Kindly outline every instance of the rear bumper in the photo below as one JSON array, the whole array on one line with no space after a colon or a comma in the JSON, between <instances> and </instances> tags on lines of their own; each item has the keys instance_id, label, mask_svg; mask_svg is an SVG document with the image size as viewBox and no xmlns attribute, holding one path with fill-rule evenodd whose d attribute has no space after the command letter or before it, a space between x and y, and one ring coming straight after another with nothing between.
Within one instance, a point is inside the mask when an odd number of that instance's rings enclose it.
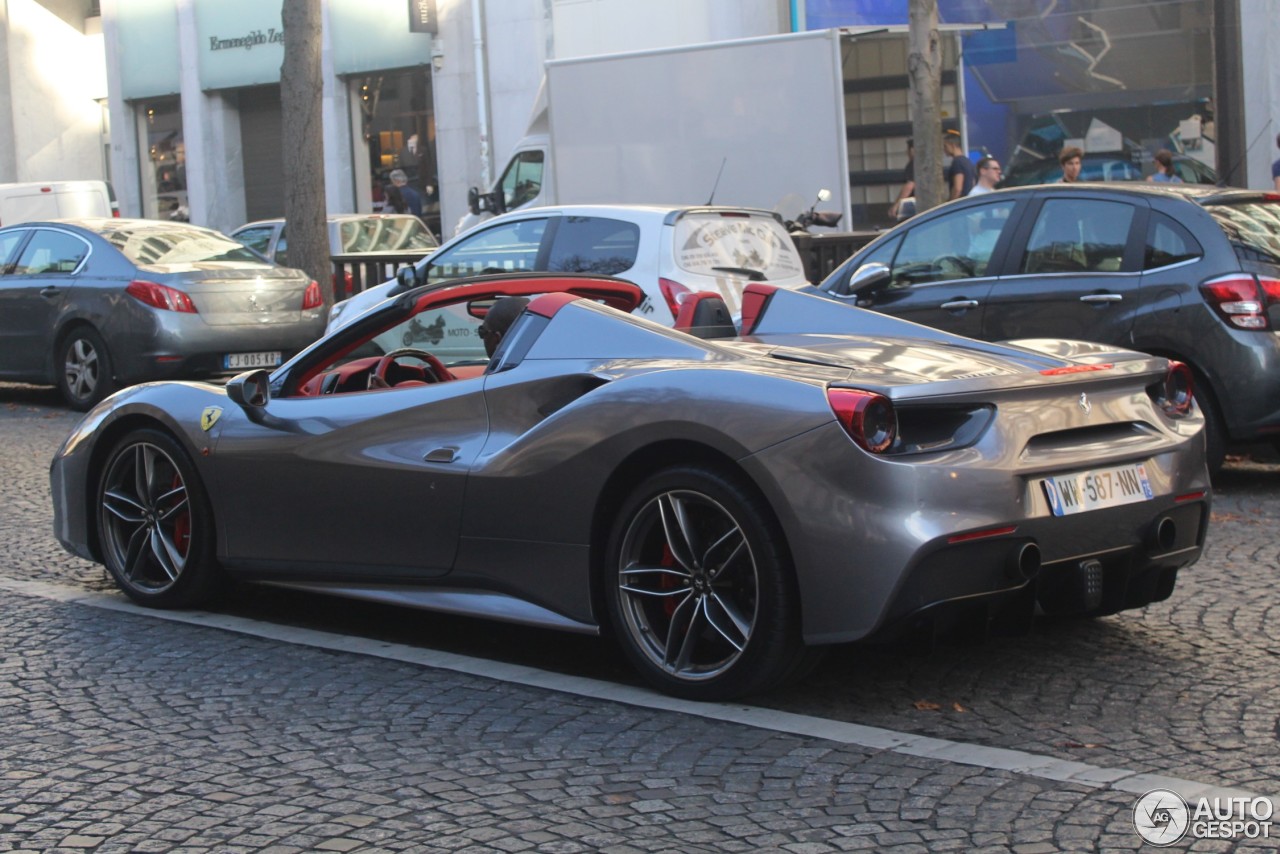
<instances>
[{"instance_id":1,"label":"rear bumper","mask_svg":"<svg viewBox=\"0 0 1280 854\"><path fill-rule=\"evenodd\" d=\"M894 631L918 618L989 599L995 602L1020 595L1055 613L1108 613L1167 598L1178 569L1194 563L1201 555L1211 500L1201 432L1170 438L1159 451L1137 459L1095 454L1096 461L1064 460L1056 471L1084 470L1110 462L1143 462L1154 497L1143 502L1054 517L1038 483L1045 471L1025 472L1002 451L999 438L990 436L978 447L906 461L875 458L855 448L839 426L830 424L742 461L779 516L794 563L801 601L804 639L809 644L841 643ZM1087 600L1077 593L1081 565L1089 561L1094 584L1102 584L1101 598ZM792 462L798 457L824 460L818 479L799 476ZM1034 571L1019 570L1019 556L1029 544L1039 556Z\"/></svg>"}]
</instances>

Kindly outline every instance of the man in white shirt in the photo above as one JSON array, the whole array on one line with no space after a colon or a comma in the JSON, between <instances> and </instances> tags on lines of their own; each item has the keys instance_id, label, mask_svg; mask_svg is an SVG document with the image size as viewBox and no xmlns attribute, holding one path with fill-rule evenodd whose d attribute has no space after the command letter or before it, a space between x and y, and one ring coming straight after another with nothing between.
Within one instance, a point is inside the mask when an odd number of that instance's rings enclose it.
<instances>
[{"instance_id":1,"label":"man in white shirt","mask_svg":"<svg viewBox=\"0 0 1280 854\"><path fill-rule=\"evenodd\" d=\"M1002 170L997 160L989 155L979 160L977 167L977 180L968 195L977 195L991 192L1002 178Z\"/></svg>"}]
</instances>

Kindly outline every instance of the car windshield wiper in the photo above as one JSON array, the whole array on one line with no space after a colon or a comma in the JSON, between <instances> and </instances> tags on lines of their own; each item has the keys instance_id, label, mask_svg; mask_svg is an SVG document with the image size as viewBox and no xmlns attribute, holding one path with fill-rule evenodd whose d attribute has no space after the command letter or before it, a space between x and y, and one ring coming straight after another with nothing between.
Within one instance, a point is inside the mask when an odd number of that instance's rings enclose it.
<instances>
[{"instance_id":1,"label":"car windshield wiper","mask_svg":"<svg viewBox=\"0 0 1280 854\"><path fill-rule=\"evenodd\" d=\"M717 266L710 268L714 271L732 273L745 276L752 281L766 281L766 275L761 271L745 267L723 266Z\"/></svg>"}]
</instances>

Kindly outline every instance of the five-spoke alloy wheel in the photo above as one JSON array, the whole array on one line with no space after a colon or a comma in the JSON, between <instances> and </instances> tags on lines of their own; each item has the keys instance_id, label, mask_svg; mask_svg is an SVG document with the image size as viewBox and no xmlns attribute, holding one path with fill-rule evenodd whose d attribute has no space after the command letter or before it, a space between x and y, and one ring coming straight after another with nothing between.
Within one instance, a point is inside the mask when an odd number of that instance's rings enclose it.
<instances>
[{"instance_id":1,"label":"five-spoke alloy wheel","mask_svg":"<svg viewBox=\"0 0 1280 854\"><path fill-rule=\"evenodd\" d=\"M112 364L106 344L97 332L87 327L79 327L70 332L63 340L58 350L59 370L57 377L59 388L66 402L75 410L86 411L107 396L113 388Z\"/></svg>"},{"instance_id":2,"label":"five-spoke alloy wheel","mask_svg":"<svg viewBox=\"0 0 1280 854\"><path fill-rule=\"evenodd\" d=\"M734 480L700 467L680 467L661 472L640 485L617 517L609 551L609 605L614 627L628 656L648 680L663 690L695 699L720 699L769 688L792 671L799 650L797 608L783 548L774 522L760 500Z\"/></svg>"},{"instance_id":3,"label":"five-spoke alloy wheel","mask_svg":"<svg viewBox=\"0 0 1280 854\"><path fill-rule=\"evenodd\" d=\"M212 554L212 518L196 473L183 449L168 435L156 430L139 430L126 436L113 450L104 467L99 492L101 550L106 566L124 592L140 603L162 607L177 607L195 604L209 597L220 579Z\"/></svg>"}]
</instances>

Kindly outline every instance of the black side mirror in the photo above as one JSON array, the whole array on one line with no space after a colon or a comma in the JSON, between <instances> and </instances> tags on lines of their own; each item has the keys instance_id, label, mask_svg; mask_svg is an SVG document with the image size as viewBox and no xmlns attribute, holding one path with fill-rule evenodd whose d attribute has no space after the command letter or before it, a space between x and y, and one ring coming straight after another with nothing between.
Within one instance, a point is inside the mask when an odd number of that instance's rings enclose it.
<instances>
[{"instance_id":1,"label":"black side mirror","mask_svg":"<svg viewBox=\"0 0 1280 854\"><path fill-rule=\"evenodd\" d=\"M229 381L225 387L228 398L246 411L262 409L266 406L270 398L269 388L270 382L270 375L266 370L258 369L240 374Z\"/></svg>"},{"instance_id":2,"label":"black side mirror","mask_svg":"<svg viewBox=\"0 0 1280 854\"><path fill-rule=\"evenodd\" d=\"M426 274L426 265L421 271L415 266L411 265L402 268L396 272L396 283L387 293L388 297L399 295L425 282Z\"/></svg>"},{"instance_id":3,"label":"black side mirror","mask_svg":"<svg viewBox=\"0 0 1280 854\"><path fill-rule=\"evenodd\" d=\"M473 186L469 188L467 197L468 209L472 215L479 215L481 212L481 196L477 187Z\"/></svg>"}]
</instances>

